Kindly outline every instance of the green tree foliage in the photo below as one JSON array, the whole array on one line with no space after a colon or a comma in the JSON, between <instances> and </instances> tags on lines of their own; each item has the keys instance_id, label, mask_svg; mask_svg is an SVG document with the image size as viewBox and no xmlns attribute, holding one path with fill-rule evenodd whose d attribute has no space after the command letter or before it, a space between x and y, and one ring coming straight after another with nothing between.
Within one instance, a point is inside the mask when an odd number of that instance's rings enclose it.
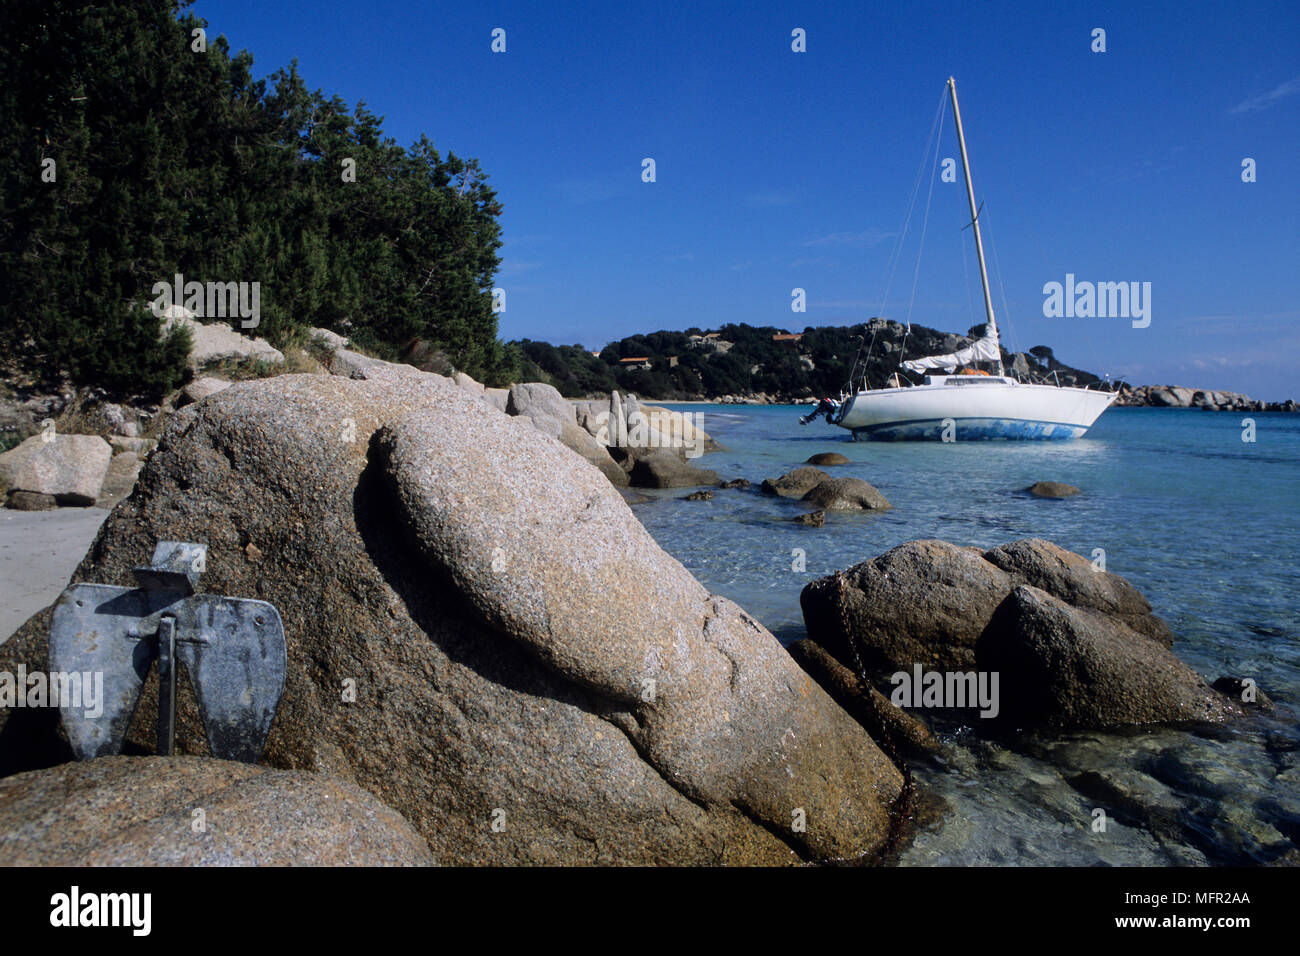
<instances>
[{"instance_id":1,"label":"green tree foliage","mask_svg":"<svg viewBox=\"0 0 1300 956\"><path fill-rule=\"evenodd\" d=\"M164 334L151 308L153 284L182 272L187 280L261 283L261 322L256 332L278 345L297 343L310 325L332 328L392 358L419 341L446 354L458 368L490 382L509 380L518 367L519 353L499 343L490 292L499 261L501 207L477 161L439 152L424 136L407 150L383 135L382 117L307 88L294 63L263 80L253 81L251 54L232 54L224 37L208 37L206 53L193 50L193 31L208 26L173 0L115 0L91 5L71 0L7 0L0 8L0 300L4 349L55 380L100 385L120 394L157 394L177 384L187 343ZM55 160L55 182L42 182L45 159ZM345 159L356 182L344 182Z\"/></svg>"}]
</instances>

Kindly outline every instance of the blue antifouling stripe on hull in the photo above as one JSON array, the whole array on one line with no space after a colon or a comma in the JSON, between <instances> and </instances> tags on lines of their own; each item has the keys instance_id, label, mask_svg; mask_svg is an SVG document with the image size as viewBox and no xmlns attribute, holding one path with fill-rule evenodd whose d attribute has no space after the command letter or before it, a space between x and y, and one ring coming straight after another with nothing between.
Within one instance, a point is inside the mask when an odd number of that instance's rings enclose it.
<instances>
[{"instance_id":1,"label":"blue antifouling stripe on hull","mask_svg":"<svg viewBox=\"0 0 1300 956\"><path fill-rule=\"evenodd\" d=\"M952 438L957 441L1018 440L1068 440L1080 437L1088 431L1086 427L1062 423L1011 419L959 418L953 420ZM854 437L880 441L942 441L944 436L944 419L933 419L894 423L887 423L854 430Z\"/></svg>"}]
</instances>

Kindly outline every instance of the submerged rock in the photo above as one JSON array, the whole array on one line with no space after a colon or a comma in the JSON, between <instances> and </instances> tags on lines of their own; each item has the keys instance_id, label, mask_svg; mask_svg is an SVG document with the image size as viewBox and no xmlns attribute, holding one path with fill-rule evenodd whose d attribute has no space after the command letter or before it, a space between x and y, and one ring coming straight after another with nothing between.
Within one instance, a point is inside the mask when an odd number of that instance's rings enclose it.
<instances>
[{"instance_id":1,"label":"submerged rock","mask_svg":"<svg viewBox=\"0 0 1300 956\"><path fill-rule=\"evenodd\" d=\"M1273 703L1270 697L1251 680L1229 676L1223 676L1214 681L1211 687L1246 707L1252 707L1268 711L1273 709Z\"/></svg>"},{"instance_id":2,"label":"submerged rock","mask_svg":"<svg viewBox=\"0 0 1300 956\"><path fill-rule=\"evenodd\" d=\"M974 645L987 622L1013 585L1010 576L982 558L977 551L937 540L921 540L905 544L845 571L842 597L835 576L824 577L807 585L799 597L810 637L844 661L852 659L844 637L841 615L846 615L869 667L908 670L917 661L931 668L967 668L974 664Z\"/></svg>"},{"instance_id":3,"label":"submerged rock","mask_svg":"<svg viewBox=\"0 0 1300 956\"><path fill-rule=\"evenodd\" d=\"M1030 494L1036 497L1059 499L1069 497L1080 493L1080 489L1074 486L1058 482L1048 481L1039 481L1025 489Z\"/></svg>"},{"instance_id":4,"label":"submerged rock","mask_svg":"<svg viewBox=\"0 0 1300 956\"><path fill-rule=\"evenodd\" d=\"M825 523L826 513L823 509L809 513L798 515L790 519L793 522L816 527L822 527Z\"/></svg>"},{"instance_id":5,"label":"submerged rock","mask_svg":"<svg viewBox=\"0 0 1300 956\"><path fill-rule=\"evenodd\" d=\"M777 495L782 497L801 498L822 482L831 480L831 476L817 468L811 467L800 467L776 479L764 479L761 489L764 494Z\"/></svg>"},{"instance_id":6,"label":"submerged rock","mask_svg":"<svg viewBox=\"0 0 1300 956\"><path fill-rule=\"evenodd\" d=\"M203 591L264 599L279 608L288 641L287 683L262 761L277 768L316 770L354 782L407 817L442 863L783 863L877 852L890 832L890 806L902 791L902 777L865 731L796 665L772 635L730 601L711 594L653 541L606 478L554 442L539 437L519 455L522 425L434 375L397 370L366 380L293 375L240 384L176 414L130 496L111 513L73 579L129 585L158 540L198 541L208 545ZM0 710L0 768L9 773L68 759L50 709ZM48 653L48 609L0 646L0 670L44 668ZM181 754L208 753L190 688L181 686L176 747ZM132 747L154 748L157 681L149 678L129 737Z\"/></svg>"},{"instance_id":7,"label":"submerged rock","mask_svg":"<svg viewBox=\"0 0 1300 956\"><path fill-rule=\"evenodd\" d=\"M742 478L735 478L722 483L720 487L727 489L747 489L752 486L749 480Z\"/></svg>"},{"instance_id":8,"label":"submerged rock","mask_svg":"<svg viewBox=\"0 0 1300 956\"><path fill-rule=\"evenodd\" d=\"M356 786L322 773L274 770L240 763L193 757L135 757L113 756L0 778L0 858L9 866L347 866L431 865L434 861L425 840L399 814ZM195 811L202 811L202 828L194 827Z\"/></svg>"},{"instance_id":9,"label":"submerged rock","mask_svg":"<svg viewBox=\"0 0 1300 956\"><path fill-rule=\"evenodd\" d=\"M815 454L807 459L806 464L817 466L833 466L850 464L850 459L839 453L821 453Z\"/></svg>"},{"instance_id":10,"label":"submerged rock","mask_svg":"<svg viewBox=\"0 0 1300 956\"><path fill-rule=\"evenodd\" d=\"M709 490L702 491L698 491L685 496L683 500L694 501L701 501L712 500L714 497L714 492Z\"/></svg>"},{"instance_id":11,"label":"submerged rock","mask_svg":"<svg viewBox=\"0 0 1300 956\"><path fill-rule=\"evenodd\" d=\"M820 483L803 496L802 500L811 504L822 510L887 510L892 508L891 503L874 487L861 479L849 477L829 479Z\"/></svg>"},{"instance_id":12,"label":"submerged rock","mask_svg":"<svg viewBox=\"0 0 1300 956\"><path fill-rule=\"evenodd\" d=\"M1093 609L1117 618L1128 627L1169 647L1173 644L1173 634L1165 621L1154 615L1150 604L1137 588L1121 576L1101 571L1090 560L1043 539L1033 538L1020 540L983 552L983 558L1009 574L1013 582L1037 587L1071 605Z\"/></svg>"}]
</instances>

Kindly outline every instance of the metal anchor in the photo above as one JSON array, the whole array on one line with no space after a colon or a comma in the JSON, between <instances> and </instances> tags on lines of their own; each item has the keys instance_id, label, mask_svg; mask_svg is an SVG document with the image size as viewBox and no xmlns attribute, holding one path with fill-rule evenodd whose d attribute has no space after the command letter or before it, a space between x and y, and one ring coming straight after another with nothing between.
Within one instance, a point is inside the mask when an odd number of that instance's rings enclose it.
<instances>
[{"instance_id":1,"label":"metal anchor","mask_svg":"<svg viewBox=\"0 0 1300 956\"><path fill-rule=\"evenodd\" d=\"M287 650L282 621L276 607L264 601L195 593L199 575L205 569L206 545L178 542L158 542L150 566L133 569L140 586L133 588L94 584L73 584L62 593L53 611L50 636L50 673L103 672L103 714L93 719L61 699L59 716L78 761L121 752L149 668L158 661L160 682L157 753L168 756L174 751L176 663L182 661L189 674L210 748L214 757L253 763L261 756L285 683Z\"/></svg>"}]
</instances>

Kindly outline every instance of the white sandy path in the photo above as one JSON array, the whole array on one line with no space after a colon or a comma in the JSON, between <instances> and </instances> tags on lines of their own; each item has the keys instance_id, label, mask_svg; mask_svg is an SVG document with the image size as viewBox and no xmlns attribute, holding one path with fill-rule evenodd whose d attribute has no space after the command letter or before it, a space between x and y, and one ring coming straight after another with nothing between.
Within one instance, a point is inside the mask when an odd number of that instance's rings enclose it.
<instances>
[{"instance_id":1,"label":"white sandy path","mask_svg":"<svg viewBox=\"0 0 1300 956\"><path fill-rule=\"evenodd\" d=\"M99 527L109 513L108 509L91 508L65 508L34 512L0 509L0 643L6 640L31 616L54 602L93 542Z\"/></svg>"}]
</instances>

